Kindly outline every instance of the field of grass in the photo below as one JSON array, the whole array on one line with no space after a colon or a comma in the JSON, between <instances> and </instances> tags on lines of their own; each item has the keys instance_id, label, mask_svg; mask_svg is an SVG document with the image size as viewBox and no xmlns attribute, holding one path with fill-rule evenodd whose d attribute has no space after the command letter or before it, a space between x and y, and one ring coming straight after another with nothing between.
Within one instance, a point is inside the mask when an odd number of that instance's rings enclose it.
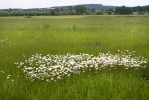
<instances>
[{"instance_id":1,"label":"field of grass","mask_svg":"<svg viewBox=\"0 0 149 100\"><path fill-rule=\"evenodd\" d=\"M30 18L20 17L0 17L0 100L148 100L149 96L149 63L145 64L148 67L144 68L131 68L127 69L123 66L119 66L113 67L108 66L101 70L97 70L93 69L90 71L87 69L84 73L78 74L73 74L69 77L64 77L64 79L58 79L49 83L45 80L37 80L33 81L27 80L21 68L17 68L16 62L23 62L33 55L37 54L41 54L45 57L47 54L56 55L66 55L67 53L79 55L81 53L97 56L99 52L100 53L106 53L110 50L110 54L115 54L119 53L118 50L124 51L127 50L132 51L136 51L134 56L138 57L141 56L149 60L149 15L143 16L58 16L34 17Z\"/></svg>"}]
</instances>

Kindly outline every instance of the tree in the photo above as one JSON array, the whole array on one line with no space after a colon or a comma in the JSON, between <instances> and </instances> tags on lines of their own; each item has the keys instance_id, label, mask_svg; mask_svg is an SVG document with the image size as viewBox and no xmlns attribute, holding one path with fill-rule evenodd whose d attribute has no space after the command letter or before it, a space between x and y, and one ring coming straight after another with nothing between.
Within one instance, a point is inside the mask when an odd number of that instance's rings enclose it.
<instances>
[{"instance_id":1,"label":"tree","mask_svg":"<svg viewBox=\"0 0 149 100\"><path fill-rule=\"evenodd\" d=\"M12 12L13 10L14 9L10 8L9 7L8 12Z\"/></svg>"},{"instance_id":2,"label":"tree","mask_svg":"<svg viewBox=\"0 0 149 100\"><path fill-rule=\"evenodd\" d=\"M60 12L60 10L56 8L55 7L55 12Z\"/></svg>"},{"instance_id":3,"label":"tree","mask_svg":"<svg viewBox=\"0 0 149 100\"><path fill-rule=\"evenodd\" d=\"M112 9L108 9L105 11L109 14L111 14L115 11Z\"/></svg>"},{"instance_id":4,"label":"tree","mask_svg":"<svg viewBox=\"0 0 149 100\"><path fill-rule=\"evenodd\" d=\"M72 13L73 7L72 6L68 6L69 12L70 13Z\"/></svg>"},{"instance_id":5,"label":"tree","mask_svg":"<svg viewBox=\"0 0 149 100\"><path fill-rule=\"evenodd\" d=\"M128 14L133 14L132 8L123 6L121 7L117 7L115 10L115 14L127 15Z\"/></svg>"},{"instance_id":6,"label":"tree","mask_svg":"<svg viewBox=\"0 0 149 100\"><path fill-rule=\"evenodd\" d=\"M135 6L137 7L132 7L132 9L134 12L138 12L147 11L149 10L149 6Z\"/></svg>"},{"instance_id":7,"label":"tree","mask_svg":"<svg viewBox=\"0 0 149 100\"><path fill-rule=\"evenodd\" d=\"M95 8L92 8L91 12L95 12Z\"/></svg>"},{"instance_id":8,"label":"tree","mask_svg":"<svg viewBox=\"0 0 149 100\"><path fill-rule=\"evenodd\" d=\"M55 9L50 9L50 14L52 15L56 15L56 13Z\"/></svg>"},{"instance_id":9,"label":"tree","mask_svg":"<svg viewBox=\"0 0 149 100\"><path fill-rule=\"evenodd\" d=\"M78 5L74 8L76 8L76 13L79 14L83 14L87 12L87 8L83 5Z\"/></svg>"},{"instance_id":10,"label":"tree","mask_svg":"<svg viewBox=\"0 0 149 100\"><path fill-rule=\"evenodd\" d=\"M62 6L60 10L63 12L64 10Z\"/></svg>"}]
</instances>

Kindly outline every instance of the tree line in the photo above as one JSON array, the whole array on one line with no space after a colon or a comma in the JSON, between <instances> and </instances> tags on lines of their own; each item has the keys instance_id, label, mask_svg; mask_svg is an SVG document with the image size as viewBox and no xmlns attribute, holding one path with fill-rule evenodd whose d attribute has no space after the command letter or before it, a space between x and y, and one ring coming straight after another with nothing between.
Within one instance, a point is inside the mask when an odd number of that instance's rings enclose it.
<instances>
[{"instance_id":1,"label":"tree line","mask_svg":"<svg viewBox=\"0 0 149 100\"><path fill-rule=\"evenodd\" d=\"M146 12L148 12L149 14L149 6L145 6L139 7L141 6L133 7L127 7L125 6L117 7L114 9L108 9L105 11L96 10L95 8L91 8L93 9L89 11L87 7L83 5L79 5L75 6L68 6L68 9L67 10L62 8L62 7L58 9L59 8L55 8L46 10L39 11L41 10L37 9L32 10L34 9L22 10L22 11L15 9L8 9L1 11L0 12L0 16L48 16L52 15L50 16L55 15L76 15L89 14L93 14L102 15L103 13L112 14L121 14L119 15L133 14L133 12L138 12L138 14L142 14Z\"/></svg>"},{"instance_id":2,"label":"tree line","mask_svg":"<svg viewBox=\"0 0 149 100\"><path fill-rule=\"evenodd\" d=\"M132 9L134 12L138 12L143 11L149 12L149 5L147 6L140 6L132 7Z\"/></svg>"},{"instance_id":3,"label":"tree line","mask_svg":"<svg viewBox=\"0 0 149 100\"><path fill-rule=\"evenodd\" d=\"M125 15L129 14L133 14L133 12L132 8L123 6L121 7L117 7L115 10L115 14Z\"/></svg>"}]
</instances>

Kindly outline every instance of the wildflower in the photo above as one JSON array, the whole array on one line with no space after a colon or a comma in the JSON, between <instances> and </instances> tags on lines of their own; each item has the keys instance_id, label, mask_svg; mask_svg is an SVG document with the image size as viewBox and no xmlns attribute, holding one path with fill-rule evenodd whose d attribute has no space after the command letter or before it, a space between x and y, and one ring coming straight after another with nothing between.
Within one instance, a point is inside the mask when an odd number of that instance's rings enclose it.
<instances>
[{"instance_id":1,"label":"wildflower","mask_svg":"<svg viewBox=\"0 0 149 100\"><path fill-rule=\"evenodd\" d=\"M78 70L76 67L73 72L75 74L77 74Z\"/></svg>"},{"instance_id":2,"label":"wildflower","mask_svg":"<svg viewBox=\"0 0 149 100\"><path fill-rule=\"evenodd\" d=\"M98 55L96 56L92 56L94 55L80 53L80 55L77 55L68 53L65 55L52 55L48 54L47 56L42 56L42 54L40 54L32 55L29 59L24 61L25 62L16 63L14 64L18 65L17 67L23 69L21 69L26 76L25 76L26 78L31 80L32 81L35 79L46 80L47 82L50 77L50 80L48 81L57 81L53 79L55 78L53 77L57 77L57 79L59 79L63 78L61 77L66 75L66 76L70 77L71 73L76 74L81 74L83 71L83 73L87 70L85 69L89 69L90 72L93 67L96 70L103 70L107 67L105 66L110 66L111 68L109 69L110 71L113 66L113 68L118 69L114 66L121 65L125 66L125 69L127 69L130 67L136 67L136 69L137 71L139 66L140 67L145 68L146 66L144 64L146 64L148 60L143 57L136 57L130 56L134 53L132 51L132 53L127 50L124 52L119 53L121 54L116 54L114 55L109 52L105 54L103 53L98 53ZM2 70L1 73L4 73ZM105 76L106 74L107 73L103 74ZM24 56L26 55L24 54L23 54ZM94 72L97 73L97 71ZM143 67L142 64L144 65ZM120 51L119 49L118 51ZM8 77L10 77L9 75ZM80 70L82 71L79 71Z\"/></svg>"},{"instance_id":3,"label":"wildflower","mask_svg":"<svg viewBox=\"0 0 149 100\"><path fill-rule=\"evenodd\" d=\"M51 81L55 79L53 78L51 78Z\"/></svg>"},{"instance_id":4,"label":"wildflower","mask_svg":"<svg viewBox=\"0 0 149 100\"><path fill-rule=\"evenodd\" d=\"M74 61L74 59L70 59L72 60L69 60L69 64L72 65L73 65L77 62Z\"/></svg>"},{"instance_id":5,"label":"wildflower","mask_svg":"<svg viewBox=\"0 0 149 100\"><path fill-rule=\"evenodd\" d=\"M66 75L69 77L70 77L70 74Z\"/></svg>"},{"instance_id":6,"label":"wildflower","mask_svg":"<svg viewBox=\"0 0 149 100\"><path fill-rule=\"evenodd\" d=\"M58 75L57 79L61 79L60 75L59 77Z\"/></svg>"},{"instance_id":7,"label":"wildflower","mask_svg":"<svg viewBox=\"0 0 149 100\"><path fill-rule=\"evenodd\" d=\"M2 73L4 73L3 69L1 72Z\"/></svg>"},{"instance_id":8,"label":"wildflower","mask_svg":"<svg viewBox=\"0 0 149 100\"><path fill-rule=\"evenodd\" d=\"M127 69L128 69L128 67L124 68Z\"/></svg>"},{"instance_id":9,"label":"wildflower","mask_svg":"<svg viewBox=\"0 0 149 100\"><path fill-rule=\"evenodd\" d=\"M124 50L127 52L129 52L129 50Z\"/></svg>"},{"instance_id":10,"label":"wildflower","mask_svg":"<svg viewBox=\"0 0 149 100\"><path fill-rule=\"evenodd\" d=\"M132 76L130 73L130 78Z\"/></svg>"}]
</instances>

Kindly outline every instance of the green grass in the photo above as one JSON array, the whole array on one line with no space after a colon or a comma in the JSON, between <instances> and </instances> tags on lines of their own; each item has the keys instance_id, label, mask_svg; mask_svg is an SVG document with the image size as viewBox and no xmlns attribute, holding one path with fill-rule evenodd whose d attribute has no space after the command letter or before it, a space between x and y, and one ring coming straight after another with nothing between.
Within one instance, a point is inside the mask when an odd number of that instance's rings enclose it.
<instances>
[{"instance_id":1,"label":"green grass","mask_svg":"<svg viewBox=\"0 0 149 100\"><path fill-rule=\"evenodd\" d=\"M85 100L148 100L149 96L149 92L148 90L149 86L148 82L140 79L144 77L149 78L148 69L141 69L137 71L133 69L126 70L121 66L116 70L112 69L112 70L107 69L95 72L95 71L87 72L80 74L82 75L75 74L69 78L66 77L65 79L50 83L43 81L39 81L31 82L25 79L25 77L20 69L17 69L17 66L13 63L23 61L27 59L34 54L39 53L44 55L51 54L59 54L74 53L76 54L85 53L97 55L99 52L106 53L109 51L113 54L117 53L117 50L125 51L124 50L136 51L136 56L143 56L149 60L149 16L111 16L63 16L35 17L28 18L22 17L0 17L0 40L6 40L6 42L0 44L0 71L4 71L4 73L0 72L0 100L16 100L14 99L22 100ZM7 79L7 75L11 75L9 79ZM24 53L27 57L22 57ZM146 65L149 67L149 64ZM14 80L12 83L12 79Z\"/></svg>"}]
</instances>

